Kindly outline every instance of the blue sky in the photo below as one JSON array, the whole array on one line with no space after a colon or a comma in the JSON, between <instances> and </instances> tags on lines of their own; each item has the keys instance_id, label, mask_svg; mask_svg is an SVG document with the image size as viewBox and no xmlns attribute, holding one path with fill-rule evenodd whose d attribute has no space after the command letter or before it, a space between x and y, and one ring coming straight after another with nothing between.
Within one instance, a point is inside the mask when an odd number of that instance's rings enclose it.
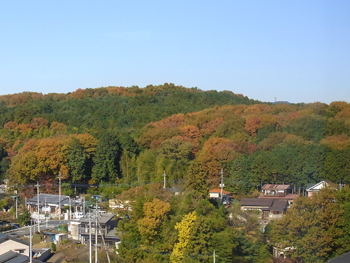
<instances>
[{"instance_id":1,"label":"blue sky","mask_svg":"<svg viewBox=\"0 0 350 263\"><path fill-rule=\"evenodd\" d=\"M327 103L339 100L350 101L350 2L333 0L281 1L208 1L204 0L196 1L117 1L113 0L97 1L82 0L66 1L11 0L0 2L0 95L32 91L46 93L68 93L80 88L95 88L105 86L136 86L158 85L166 82L206 90L230 90L258 100L269 101L311 102L319 101Z\"/></svg>"}]
</instances>

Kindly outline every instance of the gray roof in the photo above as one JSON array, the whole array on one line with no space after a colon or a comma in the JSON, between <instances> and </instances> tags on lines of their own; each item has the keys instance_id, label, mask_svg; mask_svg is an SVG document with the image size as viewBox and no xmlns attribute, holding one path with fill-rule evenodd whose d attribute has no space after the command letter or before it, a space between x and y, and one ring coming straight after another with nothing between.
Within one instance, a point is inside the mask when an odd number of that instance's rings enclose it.
<instances>
[{"instance_id":1,"label":"gray roof","mask_svg":"<svg viewBox=\"0 0 350 263\"><path fill-rule=\"evenodd\" d=\"M45 200L47 205L56 205L58 206L60 199L61 206L64 206L69 205L69 197L67 196L61 195L61 196L54 194L50 194L40 193L39 196L39 206L44 206L45 204ZM35 197L29 199L27 202L27 204L37 206L38 200L37 196L33 196ZM78 201L71 198L71 206L80 205L83 203L80 201Z\"/></svg>"},{"instance_id":2,"label":"gray roof","mask_svg":"<svg viewBox=\"0 0 350 263\"><path fill-rule=\"evenodd\" d=\"M6 234L4 234L0 233L0 244L8 240L12 240L22 244L30 246L29 245L30 243L26 241L12 237ZM1 263L1 259L0 261Z\"/></svg>"},{"instance_id":3,"label":"gray roof","mask_svg":"<svg viewBox=\"0 0 350 263\"><path fill-rule=\"evenodd\" d=\"M241 206L262 206L271 207L273 203L274 199L256 198L242 198L241 201Z\"/></svg>"},{"instance_id":4,"label":"gray roof","mask_svg":"<svg viewBox=\"0 0 350 263\"><path fill-rule=\"evenodd\" d=\"M286 200L281 200L265 198L242 198L241 201L241 206L251 206L266 207L266 210L275 211L284 211L286 210L288 205L288 201Z\"/></svg>"},{"instance_id":5,"label":"gray roof","mask_svg":"<svg viewBox=\"0 0 350 263\"><path fill-rule=\"evenodd\" d=\"M21 263L28 262L29 257L26 256L10 250L9 251L1 255L0 256L0 262L3 263Z\"/></svg>"},{"instance_id":6,"label":"gray roof","mask_svg":"<svg viewBox=\"0 0 350 263\"><path fill-rule=\"evenodd\" d=\"M99 223L105 224L114 218L114 214L107 213L105 214L100 214L98 219ZM89 215L88 213L86 217L74 220L82 223L89 223ZM91 221L94 222L95 218L95 214L91 214Z\"/></svg>"},{"instance_id":7,"label":"gray roof","mask_svg":"<svg viewBox=\"0 0 350 263\"><path fill-rule=\"evenodd\" d=\"M3 263L24 263L29 262L29 256L28 256L12 251L13 250L9 250L9 251L1 255L0 256L0 262ZM34 260L32 261L35 262L40 262L42 261Z\"/></svg>"},{"instance_id":8,"label":"gray roof","mask_svg":"<svg viewBox=\"0 0 350 263\"><path fill-rule=\"evenodd\" d=\"M327 263L346 263L350 262L350 252L346 252L348 253L345 253L339 256L334 258L327 261Z\"/></svg>"},{"instance_id":9,"label":"gray roof","mask_svg":"<svg viewBox=\"0 0 350 263\"><path fill-rule=\"evenodd\" d=\"M286 200L274 200L272 207L269 209L272 211L284 211L286 210L288 205L288 201Z\"/></svg>"}]
</instances>

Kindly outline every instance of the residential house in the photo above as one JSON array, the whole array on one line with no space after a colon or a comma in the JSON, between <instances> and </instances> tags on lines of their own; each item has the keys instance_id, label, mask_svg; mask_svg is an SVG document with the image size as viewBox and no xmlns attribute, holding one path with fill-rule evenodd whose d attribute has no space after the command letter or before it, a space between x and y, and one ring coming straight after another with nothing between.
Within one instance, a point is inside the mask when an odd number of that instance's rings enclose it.
<instances>
[{"instance_id":1,"label":"residential house","mask_svg":"<svg viewBox=\"0 0 350 263\"><path fill-rule=\"evenodd\" d=\"M326 187L330 185L331 183L328 181L321 181L321 182L314 184L307 184L306 193L307 191L307 196L310 197L315 193L318 193L321 189Z\"/></svg>"},{"instance_id":2,"label":"residential house","mask_svg":"<svg viewBox=\"0 0 350 263\"><path fill-rule=\"evenodd\" d=\"M0 255L1 255L10 250L26 256L29 256L29 242L18 239L5 234L0 233Z\"/></svg>"},{"instance_id":3,"label":"residential house","mask_svg":"<svg viewBox=\"0 0 350 263\"><path fill-rule=\"evenodd\" d=\"M3 263L26 263L30 262L29 256L24 255L13 251L11 250L8 251L2 254L0 254L0 262ZM32 261L35 262L42 262L40 261Z\"/></svg>"},{"instance_id":4,"label":"residential house","mask_svg":"<svg viewBox=\"0 0 350 263\"><path fill-rule=\"evenodd\" d=\"M262 188L262 192L259 197L262 198L272 199L287 200L289 205L291 205L292 204L294 199L300 196L299 194L293 194L292 192L292 188L290 185L278 184L265 184Z\"/></svg>"},{"instance_id":5,"label":"residential house","mask_svg":"<svg viewBox=\"0 0 350 263\"><path fill-rule=\"evenodd\" d=\"M39 202L38 201L38 196L35 196L27 201L27 208L31 213L35 215L35 218L38 218L37 214L38 208L38 204L39 204L40 220L45 220L45 213L48 213L50 217L57 217L59 213L59 207L61 207L61 212L64 207L70 205L75 211L79 210L83 210L83 204L82 200L78 199L72 199L68 196L52 194L47 194L43 193L39 195Z\"/></svg>"},{"instance_id":6,"label":"residential house","mask_svg":"<svg viewBox=\"0 0 350 263\"><path fill-rule=\"evenodd\" d=\"M265 220L277 219L282 217L285 213L288 206L288 201L286 200L271 199L265 198L242 198L240 204L241 202L241 210L250 210L259 211L259 213L260 219Z\"/></svg>"},{"instance_id":7,"label":"residential house","mask_svg":"<svg viewBox=\"0 0 350 263\"><path fill-rule=\"evenodd\" d=\"M0 200L4 198L7 192L7 185L8 179L4 179L2 184L0 184Z\"/></svg>"},{"instance_id":8,"label":"residential house","mask_svg":"<svg viewBox=\"0 0 350 263\"><path fill-rule=\"evenodd\" d=\"M90 233L91 232L91 239L95 243L96 227L96 214L88 213L85 217L71 220L68 230L69 230L71 238L75 240L79 240L83 244L89 243ZM102 237L106 244L112 246L117 242L121 239L115 235L115 229L118 223L119 219L114 216L114 214L110 214L104 213L106 214L97 214L97 240L98 244L102 244ZM90 232L90 223L91 225L91 230Z\"/></svg>"},{"instance_id":9,"label":"residential house","mask_svg":"<svg viewBox=\"0 0 350 263\"><path fill-rule=\"evenodd\" d=\"M11 263L15 262L22 263L29 262L30 260L29 256L30 248L29 249L30 244L29 242L18 239L5 234L0 234L0 263L6 262ZM33 249L32 254L33 262L42 262L46 260L51 254L50 248L45 249Z\"/></svg>"},{"instance_id":10,"label":"residential house","mask_svg":"<svg viewBox=\"0 0 350 263\"><path fill-rule=\"evenodd\" d=\"M209 197L215 199L221 200L224 205L228 205L230 203L230 199L232 199L231 194L232 193L227 191L220 189L222 188L216 188L209 191ZM221 192L222 190L222 194L221 196Z\"/></svg>"}]
</instances>

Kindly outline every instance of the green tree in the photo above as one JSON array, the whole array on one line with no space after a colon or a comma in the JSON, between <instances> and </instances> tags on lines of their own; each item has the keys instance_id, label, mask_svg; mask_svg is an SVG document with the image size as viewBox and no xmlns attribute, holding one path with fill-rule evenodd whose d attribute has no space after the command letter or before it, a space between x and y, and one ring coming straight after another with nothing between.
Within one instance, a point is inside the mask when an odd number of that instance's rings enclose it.
<instances>
[{"instance_id":1,"label":"green tree","mask_svg":"<svg viewBox=\"0 0 350 263\"><path fill-rule=\"evenodd\" d=\"M300 197L295 200L292 207L288 209L286 215L281 219L273 224L269 237L272 241L274 245L282 248L289 247L295 248L295 251L289 253L293 259L300 258L306 263L316 262L324 262L340 249L343 245L339 243L339 239L342 235L341 225L342 221L342 217L344 212L338 202L334 202L336 195L336 190L332 188L326 188L321 190L318 194L313 195L312 198L304 197Z\"/></svg>"},{"instance_id":2,"label":"green tree","mask_svg":"<svg viewBox=\"0 0 350 263\"><path fill-rule=\"evenodd\" d=\"M86 161L87 163L86 156L84 150L84 149L77 138L73 137L70 142L69 147L68 145L67 161L67 165L69 168L70 178L71 182L78 182L83 180L86 176Z\"/></svg>"},{"instance_id":3,"label":"green tree","mask_svg":"<svg viewBox=\"0 0 350 263\"><path fill-rule=\"evenodd\" d=\"M115 182L119 175L119 161L121 153L120 152L121 150L117 135L110 131L104 131L99 138L99 142L96 148L96 152L94 158L93 156L93 161L94 165L92 169L92 180L95 182L99 182L102 180L113 182Z\"/></svg>"},{"instance_id":4,"label":"green tree","mask_svg":"<svg viewBox=\"0 0 350 263\"><path fill-rule=\"evenodd\" d=\"M18 223L22 226L24 226L29 225L29 224L31 220L31 216L29 212L25 209L20 213L19 214L17 220Z\"/></svg>"},{"instance_id":5,"label":"green tree","mask_svg":"<svg viewBox=\"0 0 350 263\"><path fill-rule=\"evenodd\" d=\"M191 165L189 168L188 175L188 179L186 182L185 188L189 191L192 191L193 193L194 198L198 200L208 198L209 196L209 188L208 184L206 180L207 176L205 172L202 167L201 163L195 160Z\"/></svg>"}]
</instances>

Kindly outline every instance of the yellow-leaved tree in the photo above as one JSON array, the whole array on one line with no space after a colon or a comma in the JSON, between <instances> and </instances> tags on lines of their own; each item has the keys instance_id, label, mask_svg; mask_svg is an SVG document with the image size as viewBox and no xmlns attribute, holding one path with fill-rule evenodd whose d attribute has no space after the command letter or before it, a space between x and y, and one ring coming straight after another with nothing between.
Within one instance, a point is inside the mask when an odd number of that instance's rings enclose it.
<instances>
[{"instance_id":1,"label":"yellow-leaved tree","mask_svg":"<svg viewBox=\"0 0 350 263\"><path fill-rule=\"evenodd\" d=\"M153 244L155 236L160 232L160 227L166 215L170 210L170 204L162 201L155 197L152 202L146 202L143 207L144 217L137 221L139 231L145 243L149 244Z\"/></svg>"},{"instance_id":2,"label":"yellow-leaved tree","mask_svg":"<svg viewBox=\"0 0 350 263\"><path fill-rule=\"evenodd\" d=\"M174 246L173 252L172 253L170 257L170 261L174 263L181 262L184 256L184 252L190 240L190 234L193 224L197 217L195 211L192 212L184 216L181 222L180 222L175 225L175 229L178 230L178 241Z\"/></svg>"}]
</instances>

